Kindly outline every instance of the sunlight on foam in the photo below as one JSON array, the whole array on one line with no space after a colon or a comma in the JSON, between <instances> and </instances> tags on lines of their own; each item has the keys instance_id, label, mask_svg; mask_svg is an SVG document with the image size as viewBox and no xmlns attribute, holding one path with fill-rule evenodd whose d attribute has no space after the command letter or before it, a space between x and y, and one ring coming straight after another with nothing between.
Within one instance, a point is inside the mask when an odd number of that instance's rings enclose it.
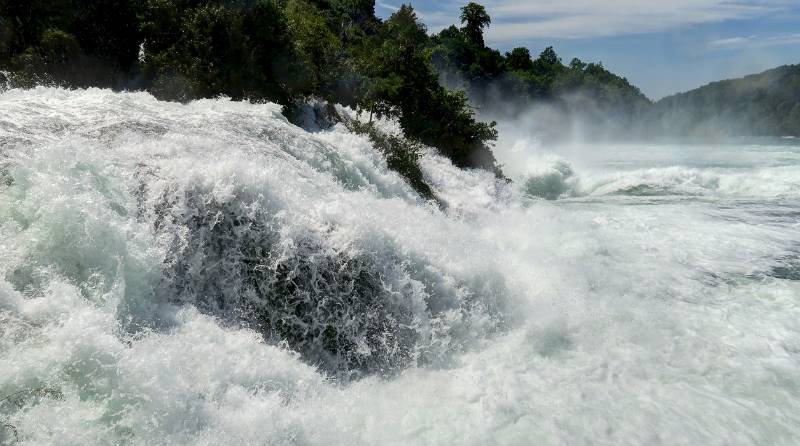
<instances>
[{"instance_id":1,"label":"sunlight on foam","mask_svg":"<svg viewBox=\"0 0 800 446\"><path fill-rule=\"evenodd\" d=\"M0 396L16 395L0 403L1 441L24 444L581 444L794 444L800 436L797 366L800 361L800 283L792 275L799 256L797 156L791 147L750 148L723 167L724 154L690 155L691 147L615 147L583 158L572 149L533 147L528 140L516 144L513 168L514 184L484 172L459 170L429 149L422 159L425 179L448 206L442 211L419 198L364 139L338 126L309 133L286 122L275 104L243 104L222 99L180 104L158 102L147 94L41 88L8 91L0 95L0 172ZM396 123L382 122L384 130L397 132Z\"/></svg>"}]
</instances>

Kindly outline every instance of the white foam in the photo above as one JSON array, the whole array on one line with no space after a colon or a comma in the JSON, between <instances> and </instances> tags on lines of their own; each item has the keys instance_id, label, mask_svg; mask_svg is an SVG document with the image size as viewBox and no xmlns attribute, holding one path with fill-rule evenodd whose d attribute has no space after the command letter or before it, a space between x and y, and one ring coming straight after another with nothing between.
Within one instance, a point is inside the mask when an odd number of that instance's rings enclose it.
<instances>
[{"instance_id":1,"label":"white foam","mask_svg":"<svg viewBox=\"0 0 800 446\"><path fill-rule=\"evenodd\" d=\"M800 355L800 284L773 272L776 266L792 267L799 244L795 167L741 163L740 167L662 166L655 155L640 155L635 165L618 169L565 155L547 161L571 161L579 181L574 190L592 198L533 202L485 172L461 171L431 151L423 159L425 177L451 207L444 213L423 202L365 140L340 128L310 134L285 122L275 104L252 105L217 99L183 105L159 102L146 94L41 88L0 94L1 166L12 180L0 187L0 396L23 391L19 404L1 403L0 422L14 425L22 444L551 444L796 444L800 437L800 401L797 396ZM234 206L240 216L268 216L287 256L295 253L302 236L319 237L326 253L364 255L380 267L383 287L413 316L418 361L390 376L371 375L350 383L333 381L301 355L227 319L154 297L176 241L192 239L184 224L158 220L160 210L182 204L158 204L193 189L207 202ZM661 200L612 194L627 186L650 184L704 191L702 199ZM755 148L777 160L788 149ZM14 442L7 427L0 438Z\"/></svg>"}]
</instances>

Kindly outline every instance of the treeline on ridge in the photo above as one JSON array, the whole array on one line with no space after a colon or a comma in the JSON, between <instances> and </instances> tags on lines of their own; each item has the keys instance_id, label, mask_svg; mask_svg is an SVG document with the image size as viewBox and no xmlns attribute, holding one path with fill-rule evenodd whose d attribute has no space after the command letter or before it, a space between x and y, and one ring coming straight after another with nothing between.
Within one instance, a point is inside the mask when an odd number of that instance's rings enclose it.
<instances>
[{"instance_id":1,"label":"treeline on ridge","mask_svg":"<svg viewBox=\"0 0 800 446\"><path fill-rule=\"evenodd\" d=\"M535 104L546 104L561 112L561 118L580 118L586 121L607 126L613 121L623 128L628 128L633 121L651 106L651 101L625 78L610 72L600 63L586 63L575 57L566 66L552 47L547 47L534 60L528 48L518 47L502 55L498 50L484 46L481 30L490 25L491 19L482 6L473 3L462 9L461 19L466 25L462 28L450 26L431 38L431 60L445 83L466 90L472 103L481 108L496 112L501 108L513 115Z\"/></svg>"}]
</instances>

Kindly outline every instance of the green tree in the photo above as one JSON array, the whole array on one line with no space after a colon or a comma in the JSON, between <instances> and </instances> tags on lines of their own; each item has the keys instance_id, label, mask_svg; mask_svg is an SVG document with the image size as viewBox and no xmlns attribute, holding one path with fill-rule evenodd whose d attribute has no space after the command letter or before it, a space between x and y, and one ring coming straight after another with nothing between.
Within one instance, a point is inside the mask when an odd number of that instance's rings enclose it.
<instances>
[{"instance_id":1,"label":"green tree","mask_svg":"<svg viewBox=\"0 0 800 446\"><path fill-rule=\"evenodd\" d=\"M337 56L341 50L341 42L332 32L319 9L313 5L303 0L288 0L284 9L291 38L298 53L302 58L299 63L303 65L309 76L307 89L316 92L323 92L328 90L327 86L334 82L339 73L335 66Z\"/></svg>"},{"instance_id":2,"label":"green tree","mask_svg":"<svg viewBox=\"0 0 800 446\"><path fill-rule=\"evenodd\" d=\"M119 86L124 84L135 65L140 39L138 28L139 0L94 0L90 1L68 0L0 0L0 63L23 73L36 66L36 78L79 86Z\"/></svg>"},{"instance_id":3,"label":"green tree","mask_svg":"<svg viewBox=\"0 0 800 446\"><path fill-rule=\"evenodd\" d=\"M479 167L499 172L492 154L487 144L498 137L493 123L480 123L475 120L464 93L459 91L449 91L439 84L438 77L429 63L429 54L426 48L427 37L424 26L418 19L412 7L404 5L387 20L377 36L362 48L360 57L362 66L369 79L369 93L364 96L363 106L380 114L389 114L397 117L407 137L437 148L459 167Z\"/></svg>"},{"instance_id":4,"label":"green tree","mask_svg":"<svg viewBox=\"0 0 800 446\"><path fill-rule=\"evenodd\" d=\"M531 58L530 51L526 48L522 47L518 47L509 52L506 53L506 63L512 70L529 71L533 69L533 62Z\"/></svg>"},{"instance_id":5,"label":"green tree","mask_svg":"<svg viewBox=\"0 0 800 446\"><path fill-rule=\"evenodd\" d=\"M243 2L190 2L182 0L146 0L142 25L145 42L144 71L149 80L153 93L164 99L187 99L225 94L235 99L270 100L283 104L288 110L296 99L311 94L316 84L315 68L308 58L318 55L317 50L307 33L319 24L313 17L307 21L298 19L295 23L296 34L292 34L285 10L274 0L258 0Z\"/></svg>"},{"instance_id":6,"label":"green tree","mask_svg":"<svg viewBox=\"0 0 800 446\"><path fill-rule=\"evenodd\" d=\"M481 48L485 46L483 36L483 29L490 25L491 19L482 5L472 2L461 8L460 22L464 25L463 29L470 42Z\"/></svg>"},{"instance_id":7,"label":"green tree","mask_svg":"<svg viewBox=\"0 0 800 446\"><path fill-rule=\"evenodd\" d=\"M58 29L67 30L73 19L73 6L71 0L0 0L0 22L4 28L6 52L7 57L13 57L38 44L43 32L48 29Z\"/></svg>"},{"instance_id":8,"label":"green tree","mask_svg":"<svg viewBox=\"0 0 800 446\"><path fill-rule=\"evenodd\" d=\"M535 63L542 67L549 68L561 65L561 59L560 59L552 46L548 46L539 56Z\"/></svg>"},{"instance_id":9,"label":"green tree","mask_svg":"<svg viewBox=\"0 0 800 446\"><path fill-rule=\"evenodd\" d=\"M582 71L586 68L587 64L583 62L578 58L573 58L570 63L569 67L571 70Z\"/></svg>"},{"instance_id":10,"label":"green tree","mask_svg":"<svg viewBox=\"0 0 800 446\"><path fill-rule=\"evenodd\" d=\"M76 37L84 53L111 65L114 70L120 72L128 72L137 60L139 48L142 38L139 31L138 18L140 9L138 0L93 0L87 1L73 0L73 20L71 26L65 29Z\"/></svg>"},{"instance_id":11,"label":"green tree","mask_svg":"<svg viewBox=\"0 0 800 446\"><path fill-rule=\"evenodd\" d=\"M72 35L58 29L46 29L43 33L39 43L39 51L45 64L51 67L58 67L66 64L77 56L81 49L77 39Z\"/></svg>"}]
</instances>

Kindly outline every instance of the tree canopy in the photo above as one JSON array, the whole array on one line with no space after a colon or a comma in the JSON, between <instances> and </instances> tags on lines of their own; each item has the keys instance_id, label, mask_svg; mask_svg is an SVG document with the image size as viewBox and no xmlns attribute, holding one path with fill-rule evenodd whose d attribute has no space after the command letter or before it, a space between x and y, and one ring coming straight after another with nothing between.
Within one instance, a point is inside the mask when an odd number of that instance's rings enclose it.
<instances>
[{"instance_id":1,"label":"tree canopy","mask_svg":"<svg viewBox=\"0 0 800 446\"><path fill-rule=\"evenodd\" d=\"M483 6L473 2L471 2L461 8L460 20L464 27L464 33L471 43L481 47L484 47L483 29L491 24L491 19Z\"/></svg>"}]
</instances>

